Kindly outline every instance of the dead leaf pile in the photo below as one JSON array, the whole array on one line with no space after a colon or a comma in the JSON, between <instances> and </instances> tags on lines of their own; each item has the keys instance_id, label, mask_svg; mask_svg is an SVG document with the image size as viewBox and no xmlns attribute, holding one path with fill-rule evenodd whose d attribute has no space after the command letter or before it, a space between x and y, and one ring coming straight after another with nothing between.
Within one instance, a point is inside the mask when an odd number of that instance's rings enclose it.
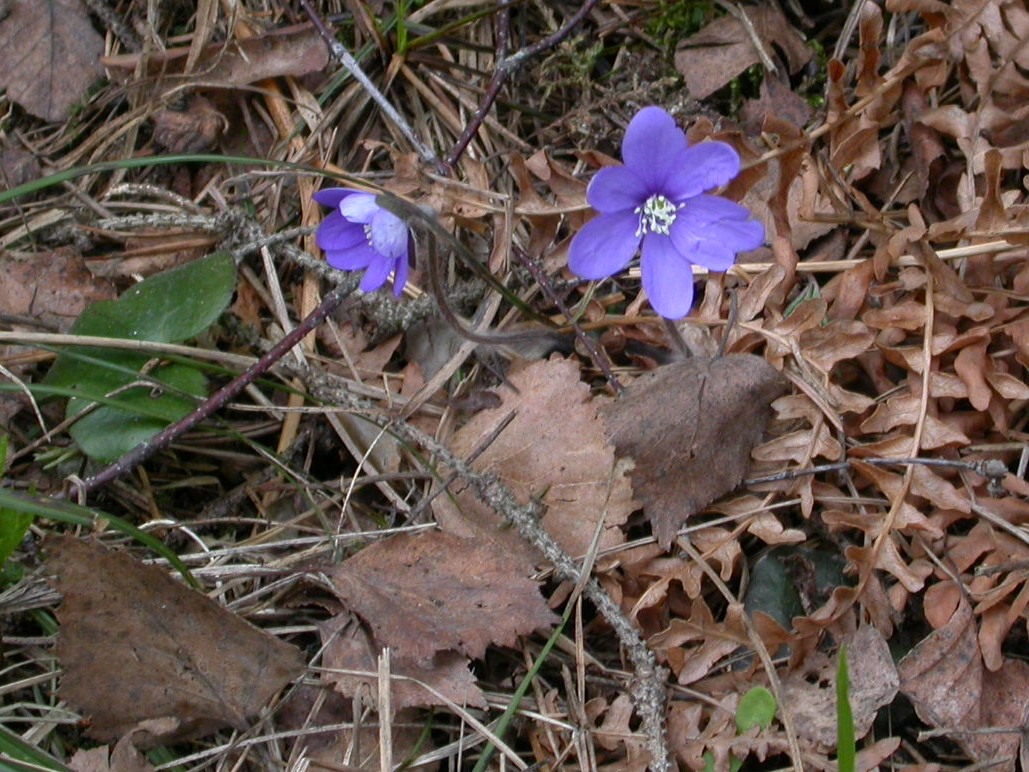
<instances>
[{"instance_id":1,"label":"dead leaf pile","mask_svg":"<svg viewBox=\"0 0 1029 772\"><path fill-rule=\"evenodd\" d=\"M5 204L0 261L4 438L4 486L59 490L66 475L84 473L51 402L29 400L54 349L15 339L27 329L64 329L85 302L225 241L240 249L237 303L194 344L199 359L242 370L314 309L325 287L311 230L322 215L310 197L318 185L374 183L437 215L434 229L412 214L418 253L404 300L357 292L247 393L91 500L188 555L216 602L128 556L62 537L50 543L58 591L60 694L46 693L51 660L17 622L3 627L11 673L25 669L11 715L77 769L146 769L138 749L178 742L209 766L393 768L408 762L468 767L496 739L505 767L646 769L651 741L634 660L638 632L661 673L669 756L688 769L836 768L835 672L845 645L861 769L962 762L1010 771L1029 763L1021 732L1029 712L1029 672L1022 661L1029 628L1029 195L1029 14L1022 0L861 0L809 19L811 3L719 3L679 20L661 3L596 3L576 34L520 63L498 102L479 110L503 51L559 28L581 3L531 3L480 13L468 3L411 4L402 20L389 3L348 3L346 21L314 2L396 109L447 164L426 162L289 4L269 15L229 14L213 0L146 16L147 46L137 51L72 0L14 1L0 7L0 84L15 105L0 156L8 187L45 170L211 149L264 158L275 173L205 162L98 172ZM639 105L662 104L696 141L721 140L739 151L741 173L719 193L750 208L765 226L766 242L723 275L697 269L698 306L672 328L652 317L634 267L608 281L582 282L567 271L568 241L589 216L588 179L615 160L623 128ZM503 488L597 582L629 623L554 577L541 552L475 493ZM425 276L431 258L452 309L482 333L540 333L523 347L462 338L439 313ZM267 714L272 697L303 670L299 651L243 621L246 616L318 652L309 679ZM768 727L738 725L740 701L756 685L780 698ZM50 717L61 697L83 717L82 729L105 747L65 752L70 729ZM604 353L625 391L616 398L583 340L569 334L573 319ZM0 611L33 601L29 577L0 587ZM261 713L261 739L193 742L209 732L249 729ZM534 673L505 738L492 735L530 669ZM84 103L103 46L110 81ZM30 533L9 562L34 570ZM340 184L298 171L298 163L344 175ZM542 658L559 610L570 620ZM944 751L920 733L930 728L951 742ZM484 122L459 147L472 114ZM506 285L504 296L476 268Z\"/></svg>"}]
</instances>

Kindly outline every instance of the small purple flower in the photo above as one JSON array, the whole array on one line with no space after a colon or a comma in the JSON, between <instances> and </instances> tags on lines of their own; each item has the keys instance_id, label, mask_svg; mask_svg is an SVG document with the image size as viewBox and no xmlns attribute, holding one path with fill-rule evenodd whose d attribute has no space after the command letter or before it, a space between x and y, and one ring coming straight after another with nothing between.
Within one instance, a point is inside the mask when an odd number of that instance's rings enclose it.
<instances>
[{"instance_id":1,"label":"small purple flower","mask_svg":"<svg viewBox=\"0 0 1029 772\"><path fill-rule=\"evenodd\" d=\"M317 244L325 253L327 262L335 268L349 271L366 269L359 288L365 292L371 292L382 286L393 271L393 291L396 296L400 295L406 282L411 239L408 228L402 220L379 205L375 194L347 188L328 188L314 193L314 199L320 204L334 209L320 224L316 233Z\"/></svg>"},{"instance_id":2,"label":"small purple flower","mask_svg":"<svg viewBox=\"0 0 1029 772\"><path fill-rule=\"evenodd\" d=\"M674 320L688 314L693 300L693 263L715 271L726 271L735 261L736 253L757 248L764 240L763 224L750 218L750 212L738 203L704 193L732 180L740 170L740 157L729 144L713 141L690 146L684 133L665 110L651 105L639 111L628 126L622 145L623 166L604 167L594 176L587 190L587 200L600 213L573 237L569 250L568 267L582 279L602 279L623 270L640 249L643 286L657 314Z\"/></svg>"}]
</instances>

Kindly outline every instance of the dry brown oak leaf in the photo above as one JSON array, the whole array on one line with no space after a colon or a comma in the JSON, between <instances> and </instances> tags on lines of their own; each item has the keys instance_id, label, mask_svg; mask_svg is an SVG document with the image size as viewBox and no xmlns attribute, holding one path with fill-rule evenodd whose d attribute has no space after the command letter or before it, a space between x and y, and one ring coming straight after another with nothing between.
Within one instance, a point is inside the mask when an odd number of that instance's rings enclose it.
<instances>
[{"instance_id":1,"label":"dry brown oak leaf","mask_svg":"<svg viewBox=\"0 0 1029 772\"><path fill-rule=\"evenodd\" d=\"M49 566L63 600L56 614L61 626L55 653L64 672L59 693L89 721L88 735L107 743L133 732L136 746L146 748L201 736L227 726L245 730L248 717L256 715L278 691L304 671L304 660L300 650L255 627L206 596L188 588L157 567L145 565L124 552L111 551L69 536L48 537Z\"/></svg>"},{"instance_id":2,"label":"dry brown oak leaf","mask_svg":"<svg viewBox=\"0 0 1029 772\"><path fill-rule=\"evenodd\" d=\"M669 547L678 530L689 516L737 487L743 479L750 462L750 453L762 436L771 411L771 402L785 392L786 384L777 371L762 358L751 355L732 355L711 359L699 357L661 367L636 378L617 399L600 412L618 454L635 461L631 479L634 496L641 501L661 547Z\"/></svg>"},{"instance_id":3,"label":"dry brown oak leaf","mask_svg":"<svg viewBox=\"0 0 1029 772\"><path fill-rule=\"evenodd\" d=\"M454 650L473 658L481 658L490 644L513 645L518 635L550 626L557 620L544 601L535 582L525 575L523 562L513 559L489 542L438 532L414 534L402 533L367 547L328 573L341 600L370 626L378 647L389 646L398 658L426 661L440 651Z\"/></svg>"},{"instance_id":4,"label":"dry brown oak leaf","mask_svg":"<svg viewBox=\"0 0 1029 772\"><path fill-rule=\"evenodd\" d=\"M0 5L0 77L0 87L6 87L8 99L19 104L30 114L54 123L66 120L75 104L80 101L91 84L104 73L97 60L104 48L103 39L93 28L82 0L10 0Z\"/></svg>"}]
</instances>

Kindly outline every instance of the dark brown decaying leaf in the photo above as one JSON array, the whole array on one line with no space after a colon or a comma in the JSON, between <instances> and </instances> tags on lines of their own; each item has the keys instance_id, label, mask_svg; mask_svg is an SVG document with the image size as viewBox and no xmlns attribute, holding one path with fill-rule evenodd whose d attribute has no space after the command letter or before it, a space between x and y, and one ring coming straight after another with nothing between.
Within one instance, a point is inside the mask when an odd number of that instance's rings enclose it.
<instances>
[{"instance_id":1,"label":"dark brown decaying leaf","mask_svg":"<svg viewBox=\"0 0 1029 772\"><path fill-rule=\"evenodd\" d=\"M12 257L0 257L0 307L7 313L41 321L45 324L54 325L62 332L66 332L86 307L96 301L113 299L118 293L110 281L96 277L90 272L81 256L71 248L61 248L52 252L36 254L27 259L16 259Z\"/></svg>"},{"instance_id":2,"label":"dark brown decaying leaf","mask_svg":"<svg viewBox=\"0 0 1029 772\"><path fill-rule=\"evenodd\" d=\"M1022 662L1007 660L995 674L984 669L973 612L964 595L960 593L956 610L945 624L932 632L898 663L902 691L911 701L919 717L932 727L950 727L973 730L969 733L956 733L952 738L975 760L985 763L1008 760L1003 768L1014 769L1013 759L1019 748L1020 733L975 733L980 728L1022 725L1029 700L1029 668Z\"/></svg>"},{"instance_id":3,"label":"dark brown decaying leaf","mask_svg":"<svg viewBox=\"0 0 1029 772\"><path fill-rule=\"evenodd\" d=\"M4 53L0 60L0 86L6 87L8 98L22 106L27 112L51 122L67 120L73 106L81 99L88 88L103 73L97 61L105 46L102 38L93 28L82 0L11 0L4 4L7 14L0 17L0 48Z\"/></svg>"},{"instance_id":4,"label":"dark brown decaying leaf","mask_svg":"<svg viewBox=\"0 0 1029 772\"><path fill-rule=\"evenodd\" d=\"M741 482L749 465L751 451L760 439L770 415L770 403L785 392L785 382L765 360L752 355L731 355L714 359L696 358L659 368L636 379L618 399L602 410L602 417L619 455L626 456L636 462L631 478L636 497L642 501L660 545L669 547L679 527L690 515L735 488Z\"/></svg>"},{"instance_id":5,"label":"dark brown decaying leaf","mask_svg":"<svg viewBox=\"0 0 1029 772\"><path fill-rule=\"evenodd\" d=\"M523 562L512 559L492 544L440 532L400 534L368 547L339 566L327 571L341 599L371 627L378 645L391 647L398 657L425 661L441 651L454 650L479 659L490 644L513 645L518 635L554 624L555 616L547 608L536 584L525 575Z\"/></svg>"},{"instance_id":6,"label":"dark brown decaying leaf","mask_svg":"<svg viewBox=\"0 0 1029 772\"><path fill-rule=\"evenodd\" d=\"M88 735L107 743L135 731L134 744L144 748L199 736L226 726L245 729L248 717L255 715L281 688L304 671L302 652L255 627L202 594L186 588L161 569L145 565L124 553L110 551L69 536L55 536L46 541L56 586L64 598L58 611L61 628L55 653L64 671L59 694L90 720Z\"/></svg>"},{"instance_id":7,"label":"dark brown decaying leaf","mask_svg":"<svg viewBox=\"0 0 1029 772\"><path fill-rule=\"evenodd\" d=\"M472 464L476 470L497 475L522 503L541 501L541 524L566 552L574 556L586 554L601 516L605 520L599 543L600 550L615 546L625 541L620 527L636 507L624 465L618 465L614 448L605 437L604 426L598 415L598 401L590 398L589 387L579 379L579 366L572 360L554 359L534 362L509 374L509 384L497 389L503 402L499 408L481 411L456 433L450 447L457 456L466 457L479 452ZM440 495L433 504L442 529L464 536L477 536L497 543L505 551L531 562L539 557L525 541L461 483L452 483L453 499Z\"/></svg>"}]
</instances>

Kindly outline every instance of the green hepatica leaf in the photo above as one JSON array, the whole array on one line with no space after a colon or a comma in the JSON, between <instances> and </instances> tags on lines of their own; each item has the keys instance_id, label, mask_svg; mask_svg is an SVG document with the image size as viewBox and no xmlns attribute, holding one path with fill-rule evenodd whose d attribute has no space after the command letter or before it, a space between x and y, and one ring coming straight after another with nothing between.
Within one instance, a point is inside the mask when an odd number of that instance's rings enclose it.
<instances>
[{"instance_id":1,"label":"green hepatica leaf","mask_svg":"<svg viewBox=\"0 0 1029 772\"><path fill-rule=\"evenodd\" d=\"M100 399L105 403L91 411L72 427L71 434L85 454L102 461L113 460L189 413L206 391L206 381L199 372L183 364L160 364L148 368L151 358L146 354L78 346L60 352L47 378L47 385L69 389L80 395L69 399L66 416L75 416ZM147 278L114 301L97 302L84 311L70 330L72 334L177 344L200 333L216 320L230 302L235 284L235 265L229 253L218 253L178 268Z\"/></svg>"},{"instance_id":2,"label":"green hepatica leaf","mask_svg":"<svg viewBox=\"0 0 1029 772\"><path fill-rule=\"evenodd\" d=\"M33 519L32 515L4 507L0 507L0 570L2 570L7 559L20 544ZM0 477L5 473L9 441L7 435L0 435Z\"/></svg>"},{"instance_id":3,"label":"green hepatica leaf","mask_svg":"<svg viewBox=\"0 0 1029 772\"><path fill-rule=\"evenodd\" d=\"M777 706L775 698L769 690L762 687L753 687L741 699L736 712L736 720L738 731L744 733L754 726L759 726L763 729L767 729L775 715Z\"/></svg>"}]
</instances>

